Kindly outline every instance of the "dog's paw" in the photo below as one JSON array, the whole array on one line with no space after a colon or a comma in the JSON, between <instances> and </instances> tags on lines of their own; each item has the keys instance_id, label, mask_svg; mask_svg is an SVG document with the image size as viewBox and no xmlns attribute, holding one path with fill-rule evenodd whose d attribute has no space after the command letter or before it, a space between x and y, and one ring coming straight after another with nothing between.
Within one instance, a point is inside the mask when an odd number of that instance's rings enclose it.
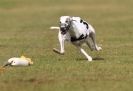
<instances>
[{"instance_id":1,"label":"dog's paw","mask_svg":"<svg viewBox=\"0 0 133 91\"><path fill-rule=\"evenodd\" d=\"M101 47L97 47L96 49L97 51L101 51L103 49Z\"/></svg>"},{"instance_id":2,"label":"dog's paw","mask_svg":"<svg viewBox=\"0 0 133 91\"><path fill-rule=\"evenodd\" d=\"M88 61L92 61L92 57L88 57L88 59L87 57Z\"/></svg>"},{"instance_id":3,"label":"dog's paw","mask_svg":"<svg viewBox=\"0 0 133 91\"><path fill-rule=\"evenodd\" d=\"M54 48L53 47L53 51L58 54L64 55L64 52L60 52L58 49Z\"/></svg>"}]
</instances>

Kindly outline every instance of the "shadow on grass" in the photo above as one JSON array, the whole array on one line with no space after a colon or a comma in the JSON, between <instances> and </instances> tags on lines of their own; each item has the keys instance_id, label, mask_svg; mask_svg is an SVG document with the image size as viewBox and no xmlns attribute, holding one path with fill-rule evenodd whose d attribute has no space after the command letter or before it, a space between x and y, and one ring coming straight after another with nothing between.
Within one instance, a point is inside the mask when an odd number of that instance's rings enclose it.
<instances>
[{"instance_id":1,"label":"shadow on grass","mask_svg":"<svg viewBox=\"0 0 133 91\"><path fill-rule=\"evenodd\" d=\"M100 57L96 57L92 58L93 60L94 61L99 61L106 60L104 58ZM77 58L77 61L88 60L85 58Z\"/></svg>"},{"instance_id":2,"label":"shadow on grass","mask_svg":"<svg viewBox=\"0 0 133 91\"><path fill-rule=\"evenodd\" d=\"M97 61L104 60L104 58L100 57L94 57L93 60Z\"/></svg>"}]
</instances>

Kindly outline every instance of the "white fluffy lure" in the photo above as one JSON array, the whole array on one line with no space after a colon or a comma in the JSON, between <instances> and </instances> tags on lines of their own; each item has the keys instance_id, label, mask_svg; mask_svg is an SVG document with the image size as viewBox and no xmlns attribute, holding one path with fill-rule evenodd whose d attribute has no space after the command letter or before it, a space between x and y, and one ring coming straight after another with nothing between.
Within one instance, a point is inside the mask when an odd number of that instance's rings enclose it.
<instances>
[{"instance_id":1,"label":"white fluffy lure","mask_svg":"<svg viewBox=\"0 0 133 91\"><path fill-rule=\"evenodd\" d=\"M8 59L7 63L3 66L5 67L6 66L28 66L33 64L33 63L30 58L26 58L25 56L20 56L22 57L15 57Z\"/></svg>"}]
</instances>

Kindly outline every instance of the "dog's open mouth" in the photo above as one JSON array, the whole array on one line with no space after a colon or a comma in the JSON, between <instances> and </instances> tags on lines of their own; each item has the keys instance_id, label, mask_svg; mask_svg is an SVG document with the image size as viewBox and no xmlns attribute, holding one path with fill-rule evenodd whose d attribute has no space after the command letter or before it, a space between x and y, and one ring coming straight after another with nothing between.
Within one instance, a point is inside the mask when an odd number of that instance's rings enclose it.
<instances>
[{"instance_id":1,"label":"dog's open mouth","mask_svg":"<svg viewBox=\"0 0 133 91\"><path fill-rule=\"evenodd\" d=\"M61 34L64 34L62 35L66 34L67 30L67 28L65 27L61 27L60 30L61 30Z\"/></svg>"}]
</instances>

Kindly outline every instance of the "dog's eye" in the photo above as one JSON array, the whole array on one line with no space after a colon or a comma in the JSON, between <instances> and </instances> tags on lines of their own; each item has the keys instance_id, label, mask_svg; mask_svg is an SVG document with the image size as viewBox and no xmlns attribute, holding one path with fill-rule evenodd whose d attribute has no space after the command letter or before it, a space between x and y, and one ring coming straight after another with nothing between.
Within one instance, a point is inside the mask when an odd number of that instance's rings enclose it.
<instances>
[{"instance_id":1,"label":"dog's eye","mask_svg":"<svg viewBox=\"0 0 133 91\"><path fill-rule=\"evenodd\" d=\"M61 24L61 22L59 22L59 27Z\"/></svg>"}]
</instances>

